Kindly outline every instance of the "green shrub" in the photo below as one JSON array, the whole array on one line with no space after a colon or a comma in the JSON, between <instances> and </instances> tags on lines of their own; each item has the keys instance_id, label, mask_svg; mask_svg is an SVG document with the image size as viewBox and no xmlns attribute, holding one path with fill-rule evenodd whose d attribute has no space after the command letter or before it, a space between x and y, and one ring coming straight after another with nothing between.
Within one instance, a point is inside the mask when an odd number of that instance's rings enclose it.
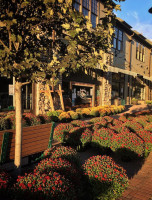
<instances>
[{"instance_id":1,"label":"green shrub","mask_svg":"<svg viewBox=\"0 0 152 200\"><path fill-rule=\"evenodd\" d=\"M103 200L116 199L121 196L123 191L127 188L128 184L128 177L127 179L126 171L121 167L117 165L116 164L110 157L106 156L101 156L97 155L99 156L94 156L88 159L83 166L85 173L90 185L90 190L92 191L93 199L99 200Z\"/></svg>"}]
</instances>

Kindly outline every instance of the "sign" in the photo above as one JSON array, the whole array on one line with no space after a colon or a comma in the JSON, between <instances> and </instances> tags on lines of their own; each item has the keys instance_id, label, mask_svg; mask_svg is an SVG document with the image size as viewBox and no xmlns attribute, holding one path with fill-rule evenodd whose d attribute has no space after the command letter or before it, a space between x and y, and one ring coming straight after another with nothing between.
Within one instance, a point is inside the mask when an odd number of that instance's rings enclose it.
<instances>
[{"instance_id":1,"label":"sign","mask_svg":"<svg viewBox=\"0 0 152 200\"><path fill-rule=\"evenodd\" d=\"M14 85L9 85L9 95L14 95Z\"/></svg>"},{"instance_id":2,"label":"sign","mask_svg":"<svg viewBox=\"0 0 152 200\"><path fill-rule=\"evenodd\" d=\"M83 100L85 97L86 99L87 93L86 89L80 89L80 96Z\"/></svg>"}]
</instances>

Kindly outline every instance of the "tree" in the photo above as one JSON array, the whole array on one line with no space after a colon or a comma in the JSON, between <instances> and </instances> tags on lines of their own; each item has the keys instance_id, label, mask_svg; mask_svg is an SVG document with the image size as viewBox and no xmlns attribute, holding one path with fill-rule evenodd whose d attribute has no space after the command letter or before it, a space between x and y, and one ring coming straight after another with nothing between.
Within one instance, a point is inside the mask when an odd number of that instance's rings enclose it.
<instances>
[{"instance_id":1,"label":"tree","mask_svg":"<svg viewBox=\"0 0 152 200\"><path fill-rule=\"evenodd\" d=\"M23 79L27 81L37 81L41 78L49 80L52 77L56 77L57 73L62 73L69 69L75 70L82 67L93 68L98 64L100 64L102 70L106 69L102 62L102 52L107 51L110 46L113 33L113 21L115 17L112 12L114 8L119 9L119 6L115 4L112 0L104 0L105 8L105 16L102 20L102 24L98 25L96 29L93 29L91 24L87 18L83 17L83 15L74 10L72 6L72 0L4 0L0 0L0 14L1 12L0 21L0 75L12 76L15 77L16 121L15 153L15 160L14 162L17 169L20 169L21 165L21 146L22 130L21 123L22 125L21 98L21 88L24 84ZM119 2L124 0L118 0Z\"/></svg>"}]
</instances>

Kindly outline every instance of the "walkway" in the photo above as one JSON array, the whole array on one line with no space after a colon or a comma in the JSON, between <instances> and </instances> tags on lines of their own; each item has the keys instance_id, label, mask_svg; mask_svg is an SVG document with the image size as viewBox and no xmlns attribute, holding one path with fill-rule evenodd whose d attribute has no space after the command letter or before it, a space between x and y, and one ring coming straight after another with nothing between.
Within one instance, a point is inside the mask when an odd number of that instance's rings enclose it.
<instances>
[{"instance_id":1,"label":"walkway","mask_svg":"<svg viewBox=\"0 0 152 200\"><path fill-rule=\"evenodd\" d=\"M129 180L129 184L128 189L124 192L122 197L118 200L152 200L152 152L151 152L147 159L146 158L145 162L142 167L134 177ZM124 113L131 113L144 110L148 110L152 108L151 106L143 105L135 105L131 107ZM120 117L123 114L119 114Z\"/></svg>"},{"instance_id":2,"label":"walkway","mask_svg":"<svg viewBox=\"0 0 152 200\"><path fill-rule=\"evenodd\" d=\"M129 184L128 189L124 192L122 197L118 200L152 200L152 151L146 160L144 164L141 169L133 178L129 180Z\"/></svg>"}]
</instances>

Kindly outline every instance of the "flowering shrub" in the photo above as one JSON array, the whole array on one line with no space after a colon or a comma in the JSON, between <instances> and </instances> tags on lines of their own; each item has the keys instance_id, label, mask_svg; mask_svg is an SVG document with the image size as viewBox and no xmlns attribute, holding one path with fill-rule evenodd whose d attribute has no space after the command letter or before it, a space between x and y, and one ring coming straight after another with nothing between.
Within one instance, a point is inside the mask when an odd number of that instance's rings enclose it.
<instances>
[{"instance_id":1,"label":"flowering shrub","mask_svg":"<svg viewBox=\"0 0 152 200\"><path fill-rule=\"evenodd\" d=\"M99 129L103 127L106 127L107 126L107 122L103 117L99 122L95 123L94 122L93 130L96 131Z\"/></svg>"},{"instance_id":2,"label":"flowering shrub","mask_svg":"<svg viewBox=\"0 0 152 200\"><path fill-rule=\"evenodd\" d=\"M140 117L135 117L134 120L140 124L141 125L143 126L141 127L145 127L147 124L148 123L146 119L142 116Z\"/></svg>"},{"instance_id":3,"label":"flowering shrub","mask_svg":"<svg viewBox=\"0 0 152 200\"><path fill-rule=\"evenodd\" d=\"M139 131L143 128L142 125L134 121L128 121L130 120L126 121L127 122L123 123L123 127L124 126L128 128L132 131L135 132Z\"/></svg>"},{"instance_id":4,"label":"flowering shrub","mask_svg":"<svg viewBox=\"0 0 152 200\"><path fill-rule=\"evenodd\" d=\"M65 159L76 164L77 165L81 164L79 162L79 156L77 152L77 151L70 147L59 146L59 147L48 148L48 149L44 151L44 154L43 154L45 158L50 157L56 159L54 158L58 158L60 157Z\"/></svg>"},{"instance_id":5,"label":"flowering shrub","mask_svg":"<svg viewBox=\"0 0 152 200\"><path fill-rule=\"evenodd\" d=\"M73 128L66 134L65 141L66 143L72 146L76 146L75 147L81 144L80 138L83 130L84 128L79 127L75 127Z\"/></svg>"},{"instance_id":6,"label":"flowering shrub","mask_svg":"<svg viewBox=\"0 0 152 200\"><path fill-rule=\"evenodd\" d=\"M147 131L148 131L152 132L152 124L149 123L148 125L148 122L144 129Z\"/></svg>"},{"instance_id":7,"label":"flowering shrub","mask_svg":"<svg viewBox=\"0 0 152 200\"><path fill-rule=\"evenodd\" d=\"M34 199L34 200L51 199L59 200L63 199L68 200L73 200L77 199L76 193L73 187L73 186L68 179L56 172L54 172L50 171L50 173L46 174L35 173L25 174L25 176L19 177L17 180L17 182L14 187L15 187L16 200L17 199L21 199L25 200Z\"/></svg>"},{"instance_id":8,"label":"flowering shrub","mask_svg":"<svg viewBox=\"0 0 152 200\"><path fill-rule=\"evenodd\" d=\"M57 122L58 120L59 115L62 113L59 109L59 111L57 110L55 111L51 111L47 112L47 116L50 117L51 121L53 121Z\"/></svg>"},{"instance_id":9,"label":"flowering shrub","mask_svg":"<svg viewBox=\"0 0 152 200\"><path fill-rule=\"evenodd\" d=\"M82 127L86 127L90 125L85 121L77 120L73 121L70 123L75 126Z\"/></svg>"},{"instance_id":10,"label":"flowering shrub","mask_svg":"<svg viewBox=\"0 0 152 200\"><path fill-rule=\"evenodd\" d=\"M81 142L83 147L84 147L92 141L92 131L88 128L86 128L82 133L80 139Z\"/></svg>"},{"instance_id":11,"label":"flowering shrub","mask_svg":"<svg viewBox=\"0 0 152 200\"><path fill-rule=\"evenodd\" d=\"M113 119L112 124L115 125L122 125L124 123L122 121L117 119Z\"/></svg>"},{"instance_id":12,"label":"flowering shrub","mask_svg":"<svg viewBox=\"0 0 152 200\"><path fill-rule=\"evenodd\" d=\"M105 116L104 118L104 120L105 118L108 123L112 123L113 119L113 118L109 116Z\"/></svg>"},{"instance_id":13,"label":"flowering shrub","mask_svg":"<svg viewBox=\"0 0 152 200\"><path fill-rule=\"evenodd\" d=\"M35 116L34 114L30 113L23 113L23 118L26 122L27 126L32 126L40 124L40 119Z\"/></svg>"},{"instance_id":14,"label":"flowering shrub","mask_svg":"<svg viewBox=\"0 0 152 200\"><path fill-rule=\"evenodd\" d=\"M93 135L92 138L92 142L93 146L96 146L101 148L105 147L107 148L111 147L111 141L114 135L116 135L116 133L110 129L108 128L100 128L102 129L95 130Z\"/></svg>"},{"instance_id":15,"label":"flowering shrub","mask_svg":"<svg viewBox=\"0 0 152 200\"><path fill-rule=\"evenodd\" d=\"M150 131L142 130L141 130L137 132L136 135L141 138L144 142L144 147L145 153L144 151L145 155L144 155L146 158L152 149L152 135Z\"/></svg>"},{"instance_id":16,"label":"flowering shrub","mask_svg":"<svg viewBox=\"0 0 152 200\"><path fill-rule=\"evenodd\" d=\"M92 124L99 122L104 118L101 117L95 117L97 118L93 118L89 120L89 123Z\"/></svg>"},{"instance_id":17,"label":"flowering shrub","mask_svg":"<svg viewBox=\"0 0 152 200\"><path fill-rule=\"evenodd\" d=\"M3 171L4 170L0 170L0 192L3 192L4 189L5 191L8 187L10 183L10 177L8 173Z\"/></svg>"},{"instance_id":18,"label":"flowering shrub","mask_svg":"<svg viewBox=\"0 0 152 200\"><path fill-rule=\"evenodd\" d=\"M65 112L63 112L59 115L58 119L62 122L67 122L71 121L71 117L69 113Z\"/></svg>"},{"instance_id":19,"label":"flowering shrub","mask_svg":"<svg viewBox=\"0 0 152 200\"><path fill-rule=\"evenodd\" d=\"M66 138L65 140L67 133L68 135L68 133L74 126L70 123L60 123L59 126L58 124L54 130L54 137L53 135L54 139L55 139L61 142L65 142Z\"/></svg>"},{"instance_id":20,"label":"flowering shrub","mask_svg":"<svg viewBox=\"0 0 152 200\"><path fill-rule=\"evenodd\" d=\"M90 116L97 117L100 115L99 112L98 108L93 108L92 110L91 108L90 115Z\"/></svg>"},{"instance_id":21,"label":"flowering shrub","mask_svg":"<svg viewBox=\"0 0 152 200\"><path fill-rule=\"evenodd\" d=\"M127 119L125 115L123 115L119 117L119 120L123 122L127 121Z\"/></svg>"},{"instance_id":22,"label":"flowering shrub","mask_svg":"<svg viewBox=\"0 0 152 200\"><path fill-rule=\"evenodd\" d=\"M90 109L88 108L83 108L81 111L81 115L85 118L90 117Z\"/></svg>"},{"instance_id":23,"label":"flowering shrub","mask_svg":"<svg viewBox=\"0 0 152 200\"><path fill-rule=\"evenodd\" d=\"M50 171L59 173L60 175L64 175L64 177L72 182L76 189L76 186L80 183L81 179L81 173L73 163L69 162L69 161L59 157L59 158L48 158L43 160L35 167L34 171L35 173L44 174L49 174Z\"/></svg>"},{"instance_id":24,"label":"flowering shrub","mask_svg":"<svg viewBox=\"0 0 152 200\"><path fill-rule=\"evenodd\" d=\"M138 157L142 157L144 154L144 141L135 134L130 132L122 132L121 134L113 135L113 137L111 141L111 149L119 154L122 160L123 159L130 160L136 158L138 155Z\"/></svg>"},{"instance_id":25,"label":"flowering shrub","mask_svg":"<svg viewBox=\"0 0 152 200\"><path fill-rule=\"evenodd\" d=\"M43 114L37 116L37 117L40 121L41 125L42 124L50 123L51 121L51 117L50 117L46 115L41 115Z\"/></svg>"},{"instance_id":26,"label":"flowering shrub","mask_svg":"<svg viewBox=\"0 0 152 200\"><path fill-rule=\"evenodd\" d=\"M72 120L76 120L79 119L79 114L73 111L68 111L68 112L70 115Z\"/></svg>"},{"instance_id":27,"label":"flowering shrub","mask_svg":"<svg viewBox=\"0 0 152 200\"><path fill-rule=\"evenodd\" d=\"M99 110L100 116L101 117L102 117L106 115L107 115L107 111L105 109L101 109Z\"/></svg>"},{"instance_id":28,"label":"flowering shrub","mask_svg":"<svg viewBox=\"0 0 152 200\"><path fill-rule=\"evenodd\" d=\"M124 126L120 125L122 124L118 125L120 124L113 126L112 124L108 124L108 128L112 129L113 131L117 133L121 133L130 132L128 128Z\"/></svg>"},{"instance_id":29,"label":"flowering shrub","mask_svg":"<svg viewBox=\"0 0 152 200\"><path fill-rule=\"evenodd\" d=\"M126 188L128 184L128 179L125 170L121 167L115 164L115 163L110 157L106 156L101 156L97 155L99 156L94 156L88 159L83 166L83 167L85 174L87 177L90 184L90 189L92 189L93 197L93 199L102 199L106 200L111 199L116 199L121 196L122 193Z\"/></svg>"}]
</instances>

